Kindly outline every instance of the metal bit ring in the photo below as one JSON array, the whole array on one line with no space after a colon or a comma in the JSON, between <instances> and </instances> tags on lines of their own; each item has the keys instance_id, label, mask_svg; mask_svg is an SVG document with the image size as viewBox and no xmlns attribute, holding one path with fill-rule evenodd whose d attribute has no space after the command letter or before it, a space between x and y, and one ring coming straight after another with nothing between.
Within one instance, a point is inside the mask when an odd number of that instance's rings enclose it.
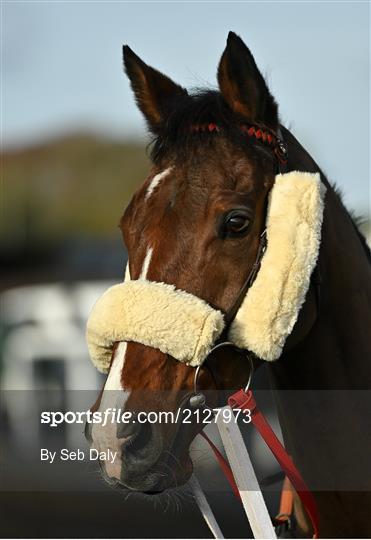
<instances>
[{"instance_id":1,"label":"metal bit ring","mask_svg":"<svg viewBox=\"0 0 371 540\"><path fill-rule=\"evenodd\" d=\"M227 346L232 346L237 350L241 350L236 347L232 342L226 341L218 344L213 347L205 359L204 363L197 366L194 377L193 390L195 395L199 394L198 387L197 389L198 384L198 380L201 369L209 356L214 352L220 348ZM254 369L252 358L248 351L243 351L246 355L250 364L250 371L247 383L246 384L244 390L246 392L249 390L252 378L253 372L253 367Z\"/></svg>"}]
</instances>

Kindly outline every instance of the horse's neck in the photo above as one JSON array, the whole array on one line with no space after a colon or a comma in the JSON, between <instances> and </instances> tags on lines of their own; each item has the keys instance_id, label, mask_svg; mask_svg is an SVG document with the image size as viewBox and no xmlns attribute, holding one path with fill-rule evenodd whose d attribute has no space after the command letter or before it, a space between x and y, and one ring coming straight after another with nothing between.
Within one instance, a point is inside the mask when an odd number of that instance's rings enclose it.
<instances>
[{"instance_id":1,"label":"horse's neck","mask_svg":"<svg viewBox=\"0 0 371 540\"><path fill-rule=\"evenodd\" d=\"M371 389L371 344L369 333L371 326L371 275L369 258L353 223L339 198L327 183L327 188L319 263L321 278L319 306L315 320L309 332L292 348L284 352L280 359L270 365L270 377L286 446L310 487L315 492L320 513L321 535L325 537L367 537L371 532L371 524L365 517L371 504L371 463L368 456L371 443L369 427L370 401L368 392L361 389ZM319 169L300 146L294 148L301 159L297 168L313 172ZM305 304L297 323L299 327L305 317ZM295 512L304 531L305 527L303 518ZM308 294L306 303L313 302L313 295Z\"/></svg>"},{"instance_id":2,"label":"horse's neck","mask_svg":"<svg viewBox=\"0 0 371 540\"><path fill-rule=\"evenodd\" d=\"M293 389L308 388L371 388L371 342L367 331L371 326L371 268L368 256L354 224L338 196L324 178L327 186L319 265L321 279L320 292L320 303L316 319L310 332L293 348L282 355L281 359L272 366L276 387ZM314 171L318 170L317 165L291 135L286 133L291 143L298 168ZM298 328L301 323L299 315Z\"/></svg>"}]
</instances>

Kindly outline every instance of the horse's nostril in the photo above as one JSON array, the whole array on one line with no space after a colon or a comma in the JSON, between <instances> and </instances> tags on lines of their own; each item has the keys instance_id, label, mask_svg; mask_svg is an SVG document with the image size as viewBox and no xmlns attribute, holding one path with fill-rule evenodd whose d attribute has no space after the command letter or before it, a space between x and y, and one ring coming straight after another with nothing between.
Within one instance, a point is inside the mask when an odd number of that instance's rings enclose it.
<instances>
[{"instance_id":1,"label":"horse's nostril","mask_svg":"<svg viewBox=\"0 0 371 540\"><path fill-rule=\"evenodd\" d=\"M152 428L150 423L146 422L147 423L143 423L137 424L139 427L136 432L134 437L130 437L130 440L124 443L125 447L125 451L127 454L131 454L136 456L140 455L141 450L144 450L151 441L152 433Z\"/></svg>"},{"instance_id":2,"label":"horse's nostril","mask_svg":"<svg viewBox=\"0 0 371 540\"><path fill-rule=\"evenodd\" d=\"M92 441L92 433L91 424L87 422L86 421L84 428L84 434L86 439L90 444Z\"/></svg>"},{"instance_id":3,"label":"horse's nostril","mask_svg":"<svg viewBox=\"0 0 371 540\"><path fill-rule=\"evenodd\" d=\"M118 424L117 429L117 437L120 439L127 439L127 443L128 442L134 438L140 430L140 425L136 420L134 417L133 420L129 423L122 423Z\"/></svg>"}]
</instances>

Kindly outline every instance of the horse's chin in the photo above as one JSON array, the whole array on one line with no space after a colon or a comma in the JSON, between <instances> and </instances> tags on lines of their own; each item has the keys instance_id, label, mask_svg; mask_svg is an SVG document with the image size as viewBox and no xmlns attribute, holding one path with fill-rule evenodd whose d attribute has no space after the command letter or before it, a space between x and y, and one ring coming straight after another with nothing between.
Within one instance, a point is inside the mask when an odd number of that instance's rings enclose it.
<instances>
[{"instance_id":1,"label":"horse's chin","mask_svg":"<svg viewBox=\"0 0 371 540\"><path fill-rule=\"evenodd\" d=\"M102 475L105 482L112 488L128 494L136 494L151 497L162 494L166 492L172 492L186 485L190 478L193 472L193 463L189 456L182 463L177 460L176 464L167 465L160 471L148 471L141 477L124 482L116 479L110 478L102 471Z\"/></svg>"}]
</instances>

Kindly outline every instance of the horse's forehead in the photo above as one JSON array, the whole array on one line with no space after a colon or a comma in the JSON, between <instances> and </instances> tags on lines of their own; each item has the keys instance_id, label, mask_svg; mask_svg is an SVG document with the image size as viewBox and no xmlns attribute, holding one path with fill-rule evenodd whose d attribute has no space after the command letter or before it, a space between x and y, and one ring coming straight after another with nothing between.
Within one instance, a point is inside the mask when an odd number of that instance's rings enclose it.
<instances>
[{"instance_id":1,"label":"horse's forehead","mask_svg":"<svg viewBox=\"0 0 371 540\"><path fill-rule=\"evenodd\" d=\"M187 199L194 200L195 193L199 197L198 202L207 201L210 196L223 190L237 190L242 187L252 189L258 182L259 177L256 173L256 163L252 163L245 155L232 156L228 163L214 157L203 161L190 159L185 161L174 160L160 167L154 167L146 181L139 191L139 197L144 211L149 211L154 203L158 206L164 205L174 207L177 201Z\"/></svg>"},{"instance_id":2,"label":"horse's forehead","mask_svg":"<svg viewBox=\"0 0 371 540\"><path fill-rule=\"evenodd\" d=\"M227 148L220 145L220 157L217 152L205 152L203 161L201 153L195 156L189 155L184 158L173 156L159 164L153 165L149 175L137 192L127 210L121 223L127 247L148 244L172 233L179 234L179 227L185 226L189 228L213 213L213 209L223 211L223 208L233 204L234 198L236 203L241 204L241 198L237 199L238 194L257 196L264 184L265 173L258 160L254 160L247 154L235 148Z\"/></svg>"}]
</instances>

